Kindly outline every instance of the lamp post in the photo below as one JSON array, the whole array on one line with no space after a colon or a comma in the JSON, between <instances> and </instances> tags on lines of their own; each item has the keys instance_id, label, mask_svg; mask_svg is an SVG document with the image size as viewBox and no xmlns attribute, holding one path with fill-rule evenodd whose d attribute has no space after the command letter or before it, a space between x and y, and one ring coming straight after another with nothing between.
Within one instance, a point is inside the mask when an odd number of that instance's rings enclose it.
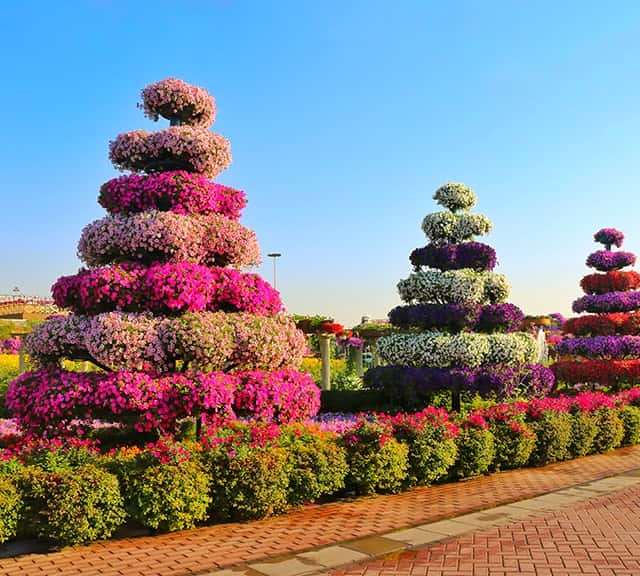
<instances>
[{"instance_id":1,"label":"lamp post","mask_svg":"<svg viewBox=\"0 0 640 576\"><path fill-rule=\"evenodd\" d=\"M274 252L272 253L267 254L267 256L273 259L273 286L275 290L276 288L276 259L282 255L281 253Z\"/></svg>"}]
</instances>

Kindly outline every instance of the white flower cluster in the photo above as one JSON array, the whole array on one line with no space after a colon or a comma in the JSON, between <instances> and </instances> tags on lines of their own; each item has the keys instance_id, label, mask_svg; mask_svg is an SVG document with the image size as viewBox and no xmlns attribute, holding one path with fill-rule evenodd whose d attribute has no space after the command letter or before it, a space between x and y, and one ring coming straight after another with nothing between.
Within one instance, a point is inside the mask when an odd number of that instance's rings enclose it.
<instances>
[{"instance_id":1,"label":"white flower cluster","mask_svg":"<svg viewBox=\"0 0 640 576\"><path fill-rule=\"evenodd\" d=\"M492 223L485 215L468 213L457 214L448 212L437 212L429 214L425 217L422 223L422 229L427 237L430 241L437 244L446 243L458 243L470 240L475 236L481 236L489 233L492 227Z\"/></svg>"},{"instance_id":2,"label":"white flower cluster","mask_svg":"<svg viewBox=\"0 0 640 576\"><path fill-rule=\"evenodd\" d=\"M433 198L436 202L454 212L458 210L470 210L476 203L477 199L474 191L463 183L452 182L448 182L435 191Z\"/></svg>"},{"instance_id":3,"label":"white flower cluster","mask_svg":"<svg viewBox=\"0 0 640 576\"><path fill-rule=\"evenodd\" d=\"M476 303L481 304L506 302L510 291L510 286L505 276L498 273L487 271L480 272L469 269L446 271L432 270L428 269L415 272L406 279L401 280L397 286L401 299L406 302L429 303Z\"/></svg>"},{"instance_id":4,"label":"white flower cluster","mask_svg":"<svg viewBox=\"0 0 640 576\"><path fill-rule=\"evenodd\" d=\"M503 334L463 333L452 335L436 332L428 332L420 334L395 334L383 337L378 340L377 349L381 357L390 364L420 367L424 366L445 368L450 367L475 367L487 364L518 364L535 362L538 354L537 343L531 335L522 332Z\"/></svg>"}]
</instances>

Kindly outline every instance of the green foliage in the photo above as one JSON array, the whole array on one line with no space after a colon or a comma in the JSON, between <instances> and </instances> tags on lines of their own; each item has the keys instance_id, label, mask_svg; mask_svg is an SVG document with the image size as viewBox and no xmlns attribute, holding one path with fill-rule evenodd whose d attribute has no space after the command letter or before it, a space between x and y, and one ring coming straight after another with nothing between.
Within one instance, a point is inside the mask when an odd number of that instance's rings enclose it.
<instances>
[{"instance_id":1,"label":"green foliage","mask_svg":"<svg viewBox=\"0 0 640 576\"><path fill-rule=\"evenodd\" d=\"M296 325L296 327L307 334L320 332L319 331L322 325L327 322L335 322L332 317L317 315L312 316L308 315L291 315L291 318Z\"/></svg>"},{"instance_id":2,"label":"green foliage","mask_svg":"<svg viewBox=\"0 0 640 576\"><path fill-rule=\"evenodd\" d=\"M209 517L215 521L246 520L261 518L282 512L287 509L287 495L289 480L289 455L286 448L266 447L245 448L236 452L228 451L224 448L207 452L202 456L211 481L211 504L209 508Z\"/></svg>"},{"instance_id":3,"label":"green foliage","mask_svg":"<svg viewBox=\"0 0 640 576\"><path fill-rule=\"evenodd\" d=\"M42 446L38 446L31 450L25 450L21 455L25 464L34 466L48 472L54 472L74 469L83 466L98 464L99 457L96 451L86 446L68 445L62 446L58 446L43 444Z\"/></svg>"},{"instance_id":4,"label":"green foliage","mask_svg":"<svg viewBox=\"0 0 640 576\"><path fill-rule=\"evenodd\" d=\"M494 436L495 442L495 457L492 466L493 470L500 470L517 468L525 465L529 459L536 445L536 435L531 426L525 423L513 421L509 422L493 421L490 425L490 429Z\"/></svg>"},{"instance_id":5,"label":"green foliage","mask_svg":"<svg viewBox=\"0 0 640 576\"><path fill-rule=\"evenodd\" d=\"M602 453L617 448L621 443L625 434L625 430L623 422L616 409L604 407L602 407L593 412L597 427L597 433L594 439L592 449L592 453Z\"/></svg>"},{"instance_id":6,"label":"green foliage","mask_svg":"<svg viewBox=\"0 0 640 576\"><path fill-rule=\"evenodd\" d=\"M0 475L0 543L5 542L15 537L17 533L19 519L21 514L23 502L20 492L8 475Z\"/></svg>"},{"instance_id":7,"label":"green foliage","mask_svg":"<svg viewBox=\"0 0 640 576\"><path fill-rule=\"evenodd\" d=\"M348 390L361 390L363 387L363 379L354 372L350 372L345 370L345 371L340 372L331 378L331 388L339 391Z\"/></svg>"},{"instance_id":8,"label":"green foliage","mask_svg":"<svg viewBox=\"0 0 640 576\"><path fill-rule=\"evenodd\" d=\"M25 507L23 520L27 533L49 540L57 545L74 545L110 537L125 520L126 516L117 478L113 474L91 465L87 465L73 470L61 470L49 472L33 467L26 469L20 479Z\"/></svg>"},{"instance_id":9,"label":"green foliage","mask_svg":"<svg viewBox=\"0 0 640 576\"><path fill-rule=\"evenodd\" d=\"M406 482L407 486L420 486L429 485L445 477L456 460L457 454L457 447L456 440L447 433L447 429L442 426L426 426L420 430L413 430L411 434L406 434L401 441L408 446L408 459L409 467Z\"/></svg>"},{"instance_id":10,"label":"green foliage","mask_svg":"<svg viewBox=\"0 0 640 576\"><path fill-rule=\"evenodd\" d=\"M389 411L389 406L383 393L377 390L332 390L321 390L321 412L355 413L365 411Z\"/></svg>"},{"instance_id":11,"label":"green foliage","mask_svg":"<svg viewBox=\"0 0 640 576\"><path fill-rule=\"evenodd\" d=\"M536 466L540 466L567 459L570 455L569 446L571 441L572 427L572 419L570 414L550 411L545 411L541 416L533 421L532 425L537 437L535 447L529 459L530 464Z\"/></svg>"},{"instance_id":12,"label":"green foliage","mask_svg":"<svg viewBox=\"0 0 640 576\"><path fill-rule=\"evenodd\" d=\"M588 412L579 412L571 415L572 426L571 437L568 448L571 457L577 457L586 455L591 453L594 440L598 431L598 426L595 418Z\"/></svg>"},{"instance_id":13,"label":"green foliage","mask_svg":"<svg viewBox=\"0 0 640 576\"><path fill-rule=\"evenodd\" d=\"M348 471L345 449L338 444L336 436L326 433L312 433L300 425L288 429L281 437L281 443L287 448L290 460L289 465L290 473L288 491L288 502L292 505L299 505L315 501L325 495L329 495L344 489L346 476Z\"/></svg>"},{"instance_id":14,"label":"green foliage","mask_svg":"<svg viewBox=\"0 0 640 576\"><path fill-rule=\"evenodd\" d=\"M622 441L622 445L631 445L640 444L640 407L628 405L620 409L618 413L624 424L624 436Z\"/></svg>"},{"instance_id":15,"label":"green foliage","mask_svg":"<svg viewBox=\"0 0 640 576\"><path fill-rule=\"evenodd\" d=\"M493 433L490 430L472 426L460 428L460 432L456 439L458 449L456 460L450 472L450 477L457 479L469 478L482 475L487 472L495 457L495 442Z\"/></svg>"},{"instance_id":16,"label":"green foliage","mask_svg":"<svg viewBox=\"0 0 640 576\"><path fill-rule=\"evenodd\" d=\"M359 494L368 495L379 493L396 493L400 491L407 477L408 467L408 445L399 442L392 437L382 442L377 441L359 442L352 444L347 444L347 459L349 466L349 471L346 481L348 487L354 490Z\"/></svg>"}]
</instances>

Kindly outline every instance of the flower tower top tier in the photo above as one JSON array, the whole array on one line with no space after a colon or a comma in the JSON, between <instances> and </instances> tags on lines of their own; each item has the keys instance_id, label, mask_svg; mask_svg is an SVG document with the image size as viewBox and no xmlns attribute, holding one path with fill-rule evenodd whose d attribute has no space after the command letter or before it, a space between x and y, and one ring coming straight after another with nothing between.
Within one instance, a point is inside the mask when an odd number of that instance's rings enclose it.
<instances>
[{"instance_id":1,"label":"flower tower top tier","mask_svg":"<svg viewBox=\"0 0 640 576\"><path fill-rule=\"evenodd\" d=\"M575 337L565 339L556 346L556 352L564 358L553 366L558 379L571 384L584 383L595 383L613 386L640 383L640 274L635 271L622 269L635 264L636 254L620 250L611 250L612 246L620 248L625 237L622 232L613 228L603 228L594 234L595 241L605 246L605 250L599 250L589 255L585 264L598 272L584 276L580 284L586 295L573 301L573 311L577 313L586 312L591 314L568 319L563 327L564 333Z\"/></svg>"},{"instance_id":2,"label":"flower tower top tier","mask_svg":"<svg viewBox=\"0 0 640 576\"><path fill-rule=\"evenodd\" d=\"M394 399L411 398L413 402L427 399L429 393L439 390L450 390L458 395L465 390L498 395L545 391L553 384L552 374L543 367L533 364L538 356L537 344L533 336L519 331L523 316L519 308L506 302L510 288L505 275L493 272L497 256L491 246L475 241L475 237L487 234L491 229L491 222L486 216L469 212L476 202L476 194L462 183L447 183L436 190L433 199L448 210L428 214L421 224L429 242L425 247L414 250L409 258L415 269L410 276L398 283L398 291L405 304L394 308L389 314L390 322L403 332L379 338L378 353L389 365L372 369L365 375L369 387L384 389Z\"/></svg>"},{"instance_id":3,"label":"flower tower top tier","mask_svg":"<svg viewBox=\"0 0 640 576\"><path fill-rule=\"evenodd\" d=\"M171 78L147 86L142 92L142 109L152 120L169 119L170 127L154 132L138 130L121 134L110 143L109 154L115 167L131 172L102 184L98 201L109 214L83 228L77 253L86 266L76 274L60 278L52 288L55 304L72 312L39 325L25 341L32 360L43 369L23 375L10 386L6 403L23 426L35 433L67 431L95 417L133 424L140 430L173 431L181 417L205 415L209 420L237 415L258 417L282 422L310 416L319 408L319 391L310 376L296 372L307 349L306 338L284 314L279 293L258 275L243 270L260 262L260 251L255 233L238 222L246 201L244 193L210 180L231 163L229 141L208 129L215 117L215 100L206 90ZM104 372L72 373L61 368L62 359L89 360Z\"/></svg>"}]
</instances>

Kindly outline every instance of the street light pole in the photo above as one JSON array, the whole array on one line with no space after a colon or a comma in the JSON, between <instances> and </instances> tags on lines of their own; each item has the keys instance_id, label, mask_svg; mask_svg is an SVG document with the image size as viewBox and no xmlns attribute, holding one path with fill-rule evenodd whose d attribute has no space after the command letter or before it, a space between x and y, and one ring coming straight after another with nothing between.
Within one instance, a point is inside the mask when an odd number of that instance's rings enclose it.
<instances>
[{"instance_id":1,"label":"street light pole","mask_svg":"<svg viewBox=\"0 0 640 576\"><path fill-rule=\"evenodd\" d=\"M282 255L281 253L273 252L275 253L271 253L267 254L267 256L272 258L273 260L273 286L275 290L276 288L276 259Z\"/></svg>"}]
</instances>

